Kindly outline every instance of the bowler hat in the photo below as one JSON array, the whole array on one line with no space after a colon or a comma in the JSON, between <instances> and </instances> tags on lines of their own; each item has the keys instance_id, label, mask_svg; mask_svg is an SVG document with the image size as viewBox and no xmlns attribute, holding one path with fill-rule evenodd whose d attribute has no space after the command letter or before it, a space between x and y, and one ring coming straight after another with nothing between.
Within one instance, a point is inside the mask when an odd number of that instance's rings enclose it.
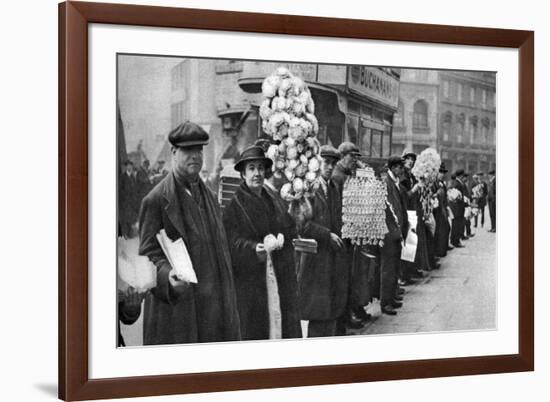
<instances>
[{"instance_id":1,"label":"bowler hat","mask_svg":"<svg viewBox=\"0 0 550 402\"><path fill-rule=\"evenodd\" d=\"M464 173L464 169L459 169L455 171L455 175L456 177L460 177L464 175L465 171Z\"/></svg>"},{"instance_id":2,"label":"bowler hat","mask_svg":"<svg viewBox=\"0 0 550 402\"><path fill-rule=\"evenodd\" d=\"M359 149L354 143L350 142L344 142L340 144L338 148L338 152L342 155L342 157L347 155L350 154L354 156L358 157L362 156L359 150Z\"/></svg>"},{"instance_id":3,"label":"bowler hat","mask_svg":"<svg viewBox=\"0 0 550 402\"><path fill-rule=\"evenodd\" d=\"M187 121L174 128L169 134L168 139L171 144L176 147L189 147L202 145L207 145L209 141L209 135L203 128L196 124L189 121Z\"/></svg>"},{"instance_id":4,"label":"bowler hat","mask_svg":"<svg viewBox=\"0 0 550 402\"><path fill-rule=\"evenodd\" d=\"M338 160L340 159L340 154L333 146L329 145L322 145L320 149L320 156L324 158L326 158L330 157L335 159Z\"/></svg>"},{"instance_id":5,"label":"bowler hat","mask_svg":"<svg viewBox=\"0 0 550 402\"><path fill-rule=\"evenodd\" d=\"M399 165L403 166L404 162L404 160L402 157L398 156L390 156L387 162L387 165L389 169L393 168L394 166Z\"/></svg>"},{"instance_id":6,"label":"bowler hat","mask_svg":"<svg viewBox=\"0 0 550 402\"><path fill-rule=\"evenodd\" d=\"M254 145L244 150L241 154L239 160L235 163L234 169L238 171L242 171L247 162L256 160L260 160L264 162L266 169L270 168L273 163L271 159L266 157L263 150L260 146Z\"/></svg>"}]
</instances>

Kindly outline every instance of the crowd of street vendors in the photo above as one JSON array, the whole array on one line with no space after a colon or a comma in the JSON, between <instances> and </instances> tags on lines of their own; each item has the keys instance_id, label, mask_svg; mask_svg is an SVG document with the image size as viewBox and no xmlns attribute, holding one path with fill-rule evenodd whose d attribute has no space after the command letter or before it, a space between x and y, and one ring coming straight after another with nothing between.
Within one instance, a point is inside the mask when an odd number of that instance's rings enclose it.
<instances>
[{"instance_id":1,"label":"crowd of street vendors","mask_svg":"<svg viewBox=\"0 0 550 402\"><path fill-rule=\"evenodd\" d=\"M452 249L465 247L476 230L496 231L496 187L495 172L469 174L461 169L450 175L444 165L440 166L438 179L431 190L436 206L427 218L419 197L424 185L410 173L418 156L411 152L390 157L378 173L387 187L386 223L388 231L381 246L359 246L342 237L342 199L344 183L363 164L360 151L354 143L344 142L337 149L329 145L321 146L318 185L302 214L293 214L279 193L280 185L272 170L273 161L265 155L266 143L261 141L243 151L233 167L243 180L230 202L222 211L215 195L200 176L203 166L203 147L209 142L209 135L197 124L185 122L170 132L168 139L171 145L172 170L156 172L154 184L149 173L143 180L148 189L141 194L139 210L125 211L123 204L119 205L119 229L121 237L131 236L132 226L138 230L139 254L147 257L156 268L156 286L141 294L131 290L119 296L119 319L130 325L143 313L143 344L148 345L332 336L345 335L361 328L373 319L369 313L373 305L379 303L381 314L396 315L406 299L406 289L440 267L441 261ZM162 229L171 240L183 239L197 278L197 283L186 282L177 275L158 240L158 234ZM401 260L402 248L411 232L417 236L416 253L413 261ZM315 244L313 252L296 252L295 239L305 239ZM410 225L411 213L417 217L415 228ZM119 186L122 195L125 179L120 179ZM131 177L131 167L122 174Z\"/></svg>"}]
</instances>

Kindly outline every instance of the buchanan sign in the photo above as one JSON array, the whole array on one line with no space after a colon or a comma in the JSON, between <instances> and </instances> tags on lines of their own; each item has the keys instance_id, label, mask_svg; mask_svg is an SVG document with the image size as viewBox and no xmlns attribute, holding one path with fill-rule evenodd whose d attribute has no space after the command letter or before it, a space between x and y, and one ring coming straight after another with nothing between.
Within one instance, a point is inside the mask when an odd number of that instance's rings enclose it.
<instances>
[{"instance_id":1,"label":"buchanan sign","mask_svg":"<svg viewBox=\"0 0 550 402\"><path fill-rule=\"evenodd\" d=\"M356 66L350 66L348 69L349 73L348 82L348 88L357 93L374 99L394 109L398 108L399 85L399 81L394 77L384 71L374 67Z\"/></svg>"}]
</instances>

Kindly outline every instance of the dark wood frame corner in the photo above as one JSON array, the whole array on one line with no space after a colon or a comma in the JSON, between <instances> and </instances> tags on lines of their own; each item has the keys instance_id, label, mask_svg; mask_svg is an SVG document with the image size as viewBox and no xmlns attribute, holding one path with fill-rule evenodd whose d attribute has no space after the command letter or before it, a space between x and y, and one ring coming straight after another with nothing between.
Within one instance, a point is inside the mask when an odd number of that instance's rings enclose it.
<instances>
[{"instance_id":1,"label":"dark wood frame corner","mask_svg":"<svg viewBox=\"0 0 550 402\"><path fill-rule=\"evenodd\" d=\"M534 32L526 31L371 21L159 7L96 3L68 2L59 5L59 398L66 400L76 400L175 394L388 380L527 371L534 370L534 119ZM509 355L356 364L137 377L100 379L89 379L88 374L88 27L89 23L96 23L235 31L418 42L519 48L519 228L519 354Z\"/></svg>"}]
</instances>

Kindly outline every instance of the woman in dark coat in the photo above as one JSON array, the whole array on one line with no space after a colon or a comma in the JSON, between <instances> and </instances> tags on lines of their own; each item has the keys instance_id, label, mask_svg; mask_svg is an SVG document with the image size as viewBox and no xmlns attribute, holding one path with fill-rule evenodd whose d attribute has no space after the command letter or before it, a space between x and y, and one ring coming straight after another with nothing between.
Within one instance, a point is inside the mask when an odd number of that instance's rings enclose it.
<instances>
[{"instance_id":1,"label":"woman in dark coat","mask_svg":"<svg viewBox=\"0 0 550 402\"><path fill-rule=\"evenodd\" d=\"M266 168L270 168L272 163L270 159L266 158L261 147L253 146L243 152L240 159L235 166L236 170L240 171L244 181L225 210L223 220L230 247L241 327L242 340L269 339L272 335L270 315L274 313L273 306L268 303L268 284L266 274L266 264L268 257L272 261L277 284L281 323L281 337L286 338L302 337L298 311L297 288L297 280L293 252L292 239L296 237L294 223L273 191L269 191L263 186ZM277 237L280 233L285 237L282 249L272 251L267 255L264 239L269 233Z\"/></svg>"}]
</instances>

